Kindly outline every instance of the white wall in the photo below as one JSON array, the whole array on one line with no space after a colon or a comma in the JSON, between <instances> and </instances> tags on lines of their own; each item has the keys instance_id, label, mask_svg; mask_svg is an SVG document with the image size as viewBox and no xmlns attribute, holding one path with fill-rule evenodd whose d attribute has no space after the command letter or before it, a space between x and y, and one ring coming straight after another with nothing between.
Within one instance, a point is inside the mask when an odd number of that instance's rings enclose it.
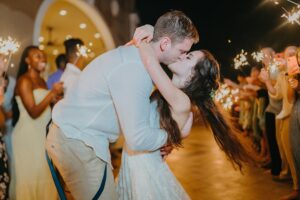
<instances>
[{"instance_id":1,"label":"white wall","mask_svg":"<svg viewBox=\"0 0 300 200\"><path fill-rule=\"evenodd\" d=\"M32 18L18 10L13 10L6 5L1 3L0 4L0 37L5 38L9 36L18 40L21 45L20 49L17 53L13 55L12 61L15 65L15 67L9 69L9 74L15 75L17 72L17 70L21 54L24 48L28 45L32 44L32 38L34 22Z\"/></svg>"}]
</instances>

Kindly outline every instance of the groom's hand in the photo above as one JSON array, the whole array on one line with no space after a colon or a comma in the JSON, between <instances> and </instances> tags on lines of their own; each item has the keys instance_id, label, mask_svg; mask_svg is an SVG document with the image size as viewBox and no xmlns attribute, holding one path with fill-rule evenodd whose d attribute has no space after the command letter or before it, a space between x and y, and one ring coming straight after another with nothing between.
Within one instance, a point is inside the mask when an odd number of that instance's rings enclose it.
<instances>
[{"instance_id":1,"label":"groom's hand","mask_svg":"<svg viewBox=\"0 0 300 200\"><path fill-rule=\"evenodd\" d=\"M161 155L164 161L165 159L166 161L166 158L172 151L174 147L172 145L168 145L168 144L160 148Z\"/></svg>"}]
</instances>

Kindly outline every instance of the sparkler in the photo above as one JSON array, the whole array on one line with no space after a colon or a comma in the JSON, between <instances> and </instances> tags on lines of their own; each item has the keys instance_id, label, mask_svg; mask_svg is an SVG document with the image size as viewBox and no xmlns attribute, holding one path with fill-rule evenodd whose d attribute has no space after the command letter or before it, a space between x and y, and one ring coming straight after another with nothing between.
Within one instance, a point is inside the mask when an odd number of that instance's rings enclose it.
<instances>
[{"instance_id":1,"label":"sparkler","mask_svg":"<svg viewBox=\"0 0 300 200\"><path fill-rule=\"evenodd\" d=\"M292 24L297 23L299 26L300 24L299 20L300 16L300 6L298 5L296 10L294 11L289 12L285 9L283 7L283 10L287 13L285 13L280 17L286 18L288 22Z\"/></svg>"},{"instance_id":2,"label":"sparkler","mask_svg":"<svg viewBox=\"0 0 300 200\"><path fill-rule=\"evenodd\" d=\"M83 56L84 57L88 57L88 53L90 52L90 48L89 50L86 46L82 45L78 45L77 43L77 50L78 50L76 54L77 54L78 57Z\"/></svg>"},{"instance_id":3,"label":"sparkler","mask_svg":"<svg viewBox=\"0 0 300 200\"><path fill-rule=\"evenodd\" d=\"M17 41L13 39L9 36L7 40L2 40L4 39L0 38L0 54L7 55L15 53L19 48L20 46L18 42Z\"/></svg>"},{"instance_id":4,"label":"sparkler","mask_svg":"<svg viewBox=\"0 0 300 200\"><path fill-rule=\"evenodd\" d=\"M255 61L259 62L263 60L264 56L263 52L259 51L260 52L254 52L251 54L254 60L257 60Z\"/></svg>"},{"instance_id":5,"label":"sparkler","mask_svg":"<svg viewBox=\"0 0 300 200\"><path fill-rule=\"evenodd\" d=\"M12 54L18 51L20 44L15 40L8 36L7 40L0 37L0 86L1 90L3 90L5 82L4 78L8 69L9 64L11 60Z\"/></svg>"},{"instance_id":6,"label":"sparkler","mask_svg":"<svg viewBox=\"0 0 300 200\"><path fill-rule=\"evenodd\" d=\"M268 71L269 69L270 73L274 73L276 70L277 72L278 64L277 62L272 62L269 66Z\"/></svg>"},{"instance_id":7,"label":"sparkler","mask_svg":"<svg viewBox=\"0 0 300 200\"><path fill-rule=\"evenodd\" d=\"M0 71L2 72L0 75L2 75L3 71L5 74L7 70L13 53L17 52L18 48L19 50L20 45L17 41L13 39L9 36L8 39L4 40L5 39L0 38L0 53L2 61L3 62Z\"/></svg>"},{"instance_id":8,"label":"sparkler","mask_svg":"<svg viewBox=\"0 0 300 200\"><path fill-rule=\"evenodd\" d=\"M269 73L271 79L276 80L277 77L280 70L279 71L279 66L283 64L281 62L274 59L269 63L269 64L267 68L266 69Z\"/></svg>"},{"instance_id":9,"label":"sparkler","mask_svg":"<svg viewBox=\"0 0 300 200\"><path fill-rule=\"evenodd\" d=\"M240 92L239 91L238 89L234 89L234 90L230 88L227 84L222 84L218 90L216 91L215 98L214 96L215 101L219 102L225 110L231 110L232 107L234 103L236 103L238 100L238 96L236 95Z\"/></svg>"},{"instance_id":10,"label":"sparkler","mask_svg":"<svg viewBox=\"0 0 300 200\"><path fill-rule=\"evenodd\" d=\"M281 8L283 9L285 13L284 12L281 16L282 18L286 18L288 23L294 24L295 23L299 25L300 25L300 20L299 22L300 16L300 4L295 2L296 1L289 0L285 0L288 2L294 5L294 7L290 12L288 11L283 7ZM280 3L284 3L277 0L272 0L272 3L273 1L275 5L279 5Z\"/></svg>"},{"instance_id":11,"label":"sparkler","mask_svg":"<svg viewBox=\"0 0 300 200\"><path fill-rule=\"evenodd\" d=\"M242 66L249 65L248 60L247 62L247 57L246 57L248 53L246 52L242 49L240 54L236 55L236 57L234 59L234 68L236 69L240 69Z\"/></svg>"},{"instance_id":12,"label":"sparkler","mask_svg":"<svg viewBox=\"0 0 300 200\"><path fill-rule=\"evenodd\" d=\"M286 0L289 2L297 6L300 6L300 4L297 3L291 0Z\"/></svg>"},{"instance_id":13,"label":"sparkler","mask_svg":"<svg viewBox=\"0 0 300 200\"><path fill-rule=\"evenodd\" d=\"M288 2L294 5L299 6L300 4L295 2L291 0L285 0ZM279 5L281 3L283 3L278 0L271 0L275 5Z\"/></svg>"},{"instance_id":14,"label":"sparkler","mask_svg":"<svg viewBox=\"0 0 300 200\"><path fill-rule=\"evenodd\" d=\"M5 56L1 59L5 59L4 60L3 70L2 68L0 71L5 72L7 71L13 52L14 53L18 50L20 46L18 42L17 41L13 39L9 36L8 39L4 40L5 39L0 38L0 54Z\"/></svg>"},{"instance_id":15,"label":"sparkler","mask_svg":"<svg viewBox=\"0 0 300 200\"><path fill-rule=\"evenodd\" d=\"M77 62L80 57L82 57L87 58L88 56L88 54L91 50L86 47L87 46L77 44L77 51L76 53L77 57L75 61L75 63Z\"/></svg>"}]
</instances>

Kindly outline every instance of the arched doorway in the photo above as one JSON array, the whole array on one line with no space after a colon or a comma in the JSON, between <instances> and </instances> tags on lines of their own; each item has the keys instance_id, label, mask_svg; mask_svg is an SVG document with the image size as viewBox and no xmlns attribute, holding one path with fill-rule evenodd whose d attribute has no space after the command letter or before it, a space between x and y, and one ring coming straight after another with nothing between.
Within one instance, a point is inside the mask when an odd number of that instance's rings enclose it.
<instances>
[{"instance_id":1,"label":"arched doorway","mask_svg":"<svg viewBox=\"0 0 300 200\"><path fill-rule=\"evenodd\" d=\"M72 37L75 38L81 38L85 44L91 51L89 54L88 62L96 56L116 47L109 29L99 12L99 11L89 4L83 1L73 0L44 0L39 9L34 26L33 43L37 45L46 52L50 66L49 72L55 69L54 61L57 55L64 52L63 42L67 39Z\"/></svg>"}]
</instances>

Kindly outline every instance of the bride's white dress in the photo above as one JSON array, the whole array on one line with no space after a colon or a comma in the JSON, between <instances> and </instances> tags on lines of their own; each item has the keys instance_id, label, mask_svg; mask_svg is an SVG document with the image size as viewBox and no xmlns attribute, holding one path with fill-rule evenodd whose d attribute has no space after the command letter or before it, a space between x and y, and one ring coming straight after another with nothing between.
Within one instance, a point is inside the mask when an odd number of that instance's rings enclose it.
<instances>
[{"instance_id":1,"label":"bride's white dress","mask_svg":"<svg viewBox=\"0 0 300 200\"><path fill-rule=\"evenodd\" d=\"M119 194L119 200L186 200L190 198L176 178L168 166L166 162L163 161L159 151L149 152L139 152L130 150L125 143L123 150L122 157L122 161L120 171L117 180L118 182L117 187L117 191ZM156 102L151 103L150 119L150 123L152 127L159 127L159 115L156 110Z\"/></svg>"}]
</instances>

